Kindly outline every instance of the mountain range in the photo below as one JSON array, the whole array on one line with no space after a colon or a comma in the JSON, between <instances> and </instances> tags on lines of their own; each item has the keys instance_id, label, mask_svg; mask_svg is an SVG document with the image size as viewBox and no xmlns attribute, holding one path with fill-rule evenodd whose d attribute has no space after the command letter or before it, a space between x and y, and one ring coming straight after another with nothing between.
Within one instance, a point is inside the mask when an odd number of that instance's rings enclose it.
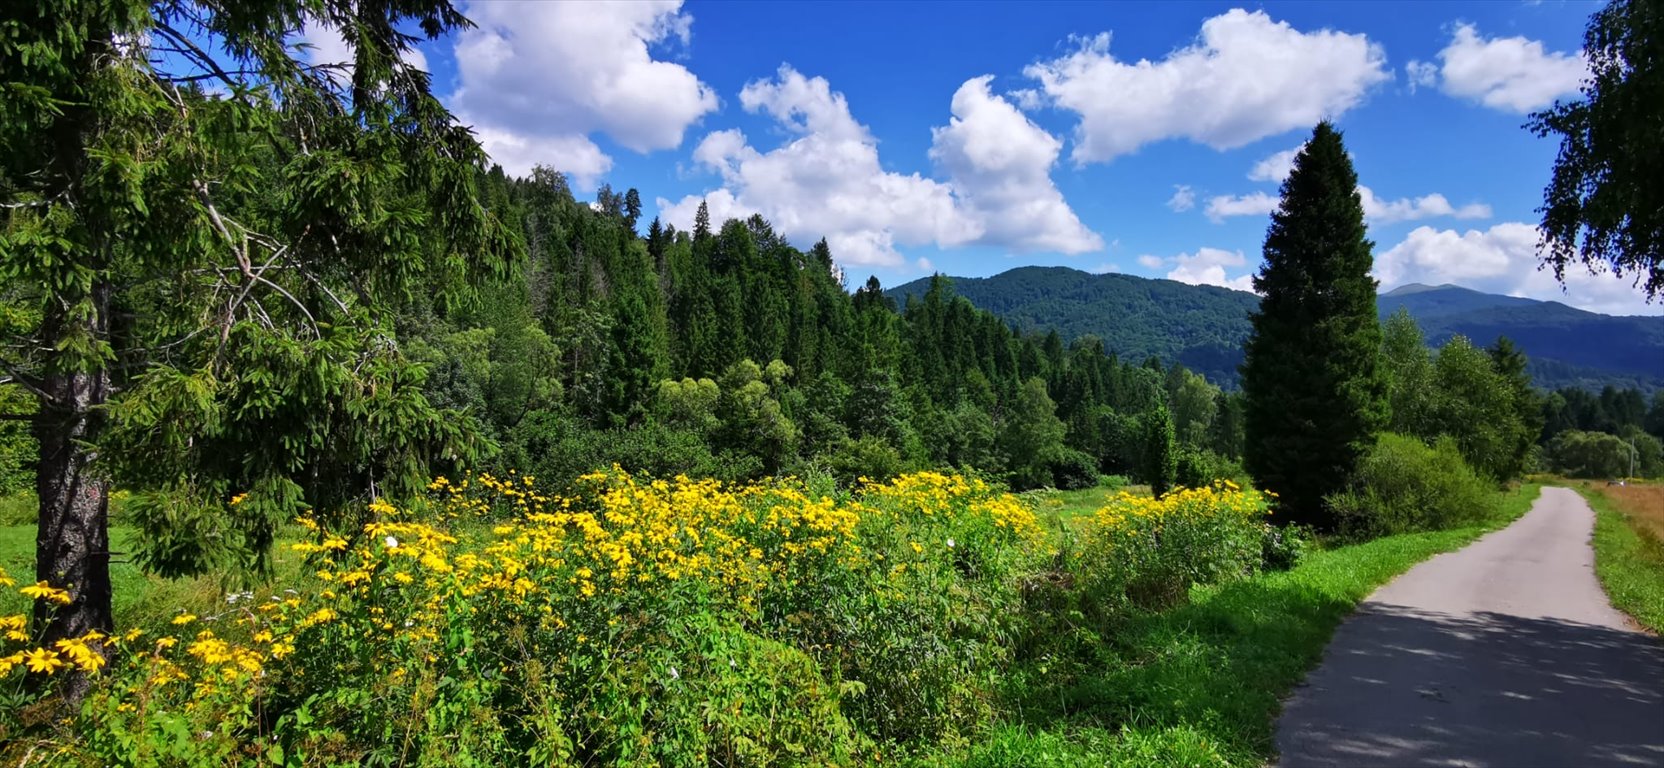
<instances>
[{"instance_id":1,"label":"mountain range","mask_svg":"<svg viewBox=\"0 0 1664 768\"><path fill-rule=\"evenodd\" d=\"M1252 293L1114 273L1094 274L1063 267L1020 267L988 278L950 278L955 293L1026 331L1043 332L1055 328L1066 340L1089 334L1100 337L1108 350L1133 361L1151 356L1180 363L1228 389L1236 386L1243 345L1250 332L1249 314L1257 308L1258 297ZM1606 316L1554 302L1490 294L1453 285L1409 284L1380 295L1377 303L1383 319L1402 306L1415 318L1432 346L1438 347L1459 333L1480 346L1488 346L1499 336L1507 336L1529 356L1532 378L1540 387L1637 387L1647 392L1664 387L1664 316ZM886 291L900 305L929 289L928 277Z\"/></svg>"}]
</instances>

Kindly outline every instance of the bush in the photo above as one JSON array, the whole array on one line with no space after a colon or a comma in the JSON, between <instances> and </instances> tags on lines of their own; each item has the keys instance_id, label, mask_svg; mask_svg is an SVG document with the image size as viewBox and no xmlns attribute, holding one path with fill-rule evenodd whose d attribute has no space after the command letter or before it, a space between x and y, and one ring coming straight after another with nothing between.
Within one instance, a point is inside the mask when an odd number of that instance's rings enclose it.
<instances>
[{"instance_id":1,"label":"bush","mask_svg":"<svg viewBox=\"0 0 1664 768\"><path fill-rule=\"evenodd\" d=\"M1275 571L1289 570L1297 566L1311 548L1312 535L1308 530L1298 525L1276 526L1268 523L1263 526L1263 533L1261 541L1261 557L1263 566L1266 570Z\"/></svg>"},{"instance_id":2,"label":"bush","mask_svg":"<svg viewBox=\"0 0 1664 768\"><path fill-rule=\"evenodd\" d=\"M1098 484L1099 475L1097 461L1082 451L1064 448L1055 452L1048 462L1053 487L1062 490L1075 490L1094 487Z\"/></svg>"},{"instance_id":3,"label":"bush","mask_svg":"<svg viewBox=\"0 0 1664 768\"><path fill-rule=\"evenodd\" d=\"M899 451L884 439L876 436L867 436L857 439L845 439L825 460L831 472L844 487L855 486L864 479L885 481L904 473L907 464Z\"/></svg>"},{"instance_id":4,"label":"bush","mask_svg":"<svg viewBox=\"0 0 1664 768\"><path fill-rule=\"evenodd\" d=\"M1257 571L1262 559L1262 538L1268 499L1258 491L1240 489L1234 483L1225 482L1203 489L1178 489L1159 499L1121 494L1082 524L1072 567L1080 581L1083 610L1108 619L1132 609L1160 609L1185 600L1192 584L1211 584L1242 577Z\"/></svg>"},{"instance_id":5,"label":"bush","mask_svg":"<svg viewBox=\"0 0 1664 768\"><path fill-rule=\"evenodd\" d=\"M1221 480L1227 480L1246 485L1249 480L1240 463L1210 450L1187 448L1180 452L1177 464L1177 484L1187 487L1204 487Z\"/></svg>"},{"instance_id":6,"label":"bush","mask_svg":"<svg viewBox=\"0 0 1664 768\"><path fill-rule=\"evenodd\" d=\"M1344 536L1362 538L1413 531L1449 529L1476 524L1492 516L1498 503L1494 485L1467 465L1454 439L1442 436L1432 448L1414 438L1384 432L1362 458L1347 488L1326 498Z\"/></svg>"}]
</instances>

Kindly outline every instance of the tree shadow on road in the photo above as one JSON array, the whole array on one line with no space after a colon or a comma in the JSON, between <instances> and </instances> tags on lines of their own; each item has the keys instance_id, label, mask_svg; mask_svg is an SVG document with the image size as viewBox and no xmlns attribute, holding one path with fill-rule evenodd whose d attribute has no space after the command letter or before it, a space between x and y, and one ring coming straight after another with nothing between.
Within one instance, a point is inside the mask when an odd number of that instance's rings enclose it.
<instances>
[{"instance_id":1,"label":"tree shadow on road","mask_svg":"<svg viewBox=\"0 0 1664 768\"><path fill-rule=\"evenodd\" d=\"M1440 765L1557 766L1664 765L1664 649L1649 635L1551 618L1530 618L1489 612L1460 616L1384 604L1367 604L1338 631L1322 665L1288 703L1279 730L1285 767L1313 765Z\"/></svg>"}]
</instances>

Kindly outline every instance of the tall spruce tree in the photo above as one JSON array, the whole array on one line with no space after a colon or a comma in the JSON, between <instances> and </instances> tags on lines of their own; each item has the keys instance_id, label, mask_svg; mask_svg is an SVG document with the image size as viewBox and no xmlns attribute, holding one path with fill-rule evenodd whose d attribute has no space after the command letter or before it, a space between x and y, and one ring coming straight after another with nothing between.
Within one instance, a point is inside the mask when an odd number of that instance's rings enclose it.
<instances>
[{"instance_id":1,"label":"tall spruce tree","mask_svg":"<svg viewBox=\"0 0 1664 768\"><path fill-rule=\"evenodd\" d=\"M346 0L222 3L58 2L15 7L0 19L0 210L0 286L30 319L7 330L0 370L37 402L29 418L38 443L36 579L70 592L68 605L34 610L43 643L112 629L108 495L112 481L136 493L127 511L138 532L134 558L152 571L180 575L264 563L278 527L307 507L325 514L380 496L418 491L433 459L478 455L479 441L464 418L434 409L420 392L424 371L401 354L389 311L419 296L455 306L480 275L502 272L513 244L475 194L485 154L429 91L429 78L402 58L417 41L406 28L435 39L468 23L448 2L355 3ZM304 24L348 40L350 65L308 65L297 59L292 37Z\"/></svg>"},{"instance_id":2,"label":"tall spruce tree","mask_svg":"<svg viewBox=\"0 0 1664 768\"><path fill-rule=\"evenodd\" d=\"M1370 277L1373 244L1367 239L1357 177L1338 131L1327 122L1318 124L1281 189L1281 204L1273 215L1263 248L1264 264L1254 283L1263 300L1251 319L1253 328L1242 369L1245 396L1246 465L1259 485L1280 494L1284 520L1330 529L1323 498L1341 487L1385 418L1384 386L1378 363L1381 334L1377 317L1376 282Z\"/></svg>"}]
</instances>

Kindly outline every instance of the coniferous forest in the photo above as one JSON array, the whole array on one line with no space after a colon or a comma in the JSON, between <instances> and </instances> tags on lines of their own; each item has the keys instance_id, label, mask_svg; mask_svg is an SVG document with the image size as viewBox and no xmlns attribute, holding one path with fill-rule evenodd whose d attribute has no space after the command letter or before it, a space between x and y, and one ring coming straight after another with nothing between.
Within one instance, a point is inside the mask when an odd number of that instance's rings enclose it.
<instances>
[{"instance_id":1,"label":"coniferous forest","mask_svg":"<svg viewBox=\"0 0 1664 768\"><path fill-rule=\"evenodd\" d=\"M914 468L956 467L1010 482L1016 488L1089 486L1103 473L1140 476L1141 426L1158 407L1172 410L1179 449L1194 475L1232 476L1242 446L1235 401L1196 374L1155 359L1122 361L1090 336L1065 343L1057 333L1023 335L955 295L950 281L940 276L925 295L897 307L874 279L846 290L844 275L824 242L798 251L761 218L713 223L702 212L691 233L640 219L638 192L601 189L594 204L576 200L558 174L541 171L529 179L510 179L495 171L481 184L490 207L524 243L526 257L512 274L485 287L479 300L456 310L420 305L399 319L411 355L428 366L423 391L434 404L464 412L499 449L497 461L558 483L608 463L660 476L677 473L737 480L780 474L825 473L847 484L862 476L880 480Z\"/></svg>"}]
</instances>

